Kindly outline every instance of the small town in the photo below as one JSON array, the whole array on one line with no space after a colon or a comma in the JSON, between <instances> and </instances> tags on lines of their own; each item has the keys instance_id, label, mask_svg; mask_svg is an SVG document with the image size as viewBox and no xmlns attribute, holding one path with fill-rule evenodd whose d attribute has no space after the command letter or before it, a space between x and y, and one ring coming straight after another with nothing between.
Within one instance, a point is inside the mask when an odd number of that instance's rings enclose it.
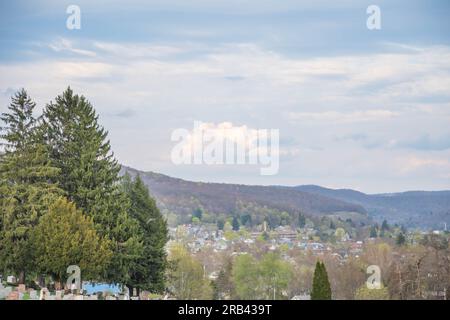
<instances>
[{"instance_id":1,"label":"small town","mask_svg":"<svg viewBox=\"0 0 450 320\"><path fill-rule=\"evenodd\" d=\"M177 245L181 245L186 248L190 256L201 264L204 278L212 283L216 282L223 273L225 261L233 261L236 257L244 255L274 253L283 261L293 266L302 261L311 264L317 260L327 261L328 265L344 266L350 261L357 261L366 254L365 250L378 246L384 246L384 250L388 244L376 237L369 237L360 240L354 239L342 228L336 228L333 242L320 241L319 232L312 225L301 228L294 228L290 226L279 226L270 231L266 222L248 232L243 226L240 230L234 231L231 222L224 224L224 230L220 230L214 225L197 223L186 224L168 228L170 239L165 248L170 257L170 247ZM34 288L27 287L23 284L19 284L14 276L2 277L0 274L0 300L154 300L176 299L169 291L161 295L143 291L138 294L120 286L103 283L97 283L83 282L80 291L67 285L65 290L57 290L39 287L37 283ZM405 232L403 242L412 245L417 245L421 239L428 236L449 238L449 232L440 230L428 231ZM286 287L281 294L282 299L301 300L311 300L309 289L288 292ZM445 298L446 291L437 291L430 294L437 298ZM404 258L399 252L388 252L393 258L397 257ZM231 299L223 291L217 298L222 299Z\"/></svg>"}]
</instances>

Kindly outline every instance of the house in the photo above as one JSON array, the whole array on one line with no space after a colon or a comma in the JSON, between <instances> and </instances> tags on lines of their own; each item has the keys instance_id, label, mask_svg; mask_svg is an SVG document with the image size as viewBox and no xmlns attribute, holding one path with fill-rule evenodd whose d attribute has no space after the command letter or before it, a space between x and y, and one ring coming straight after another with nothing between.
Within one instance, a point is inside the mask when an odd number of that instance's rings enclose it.
<instances>
[{"instance_id":1,"label":"house","mask_svg":"<svg viewBox=\"0 0 450 320\"><path fill-rule=\"evenodd\" d=\"M288 240L292 241L297 239L297 232L296 232L289 227L285 227L279 226L281 227L276 228L276 235L279 240Z\"/></svg>"}]
</instances>

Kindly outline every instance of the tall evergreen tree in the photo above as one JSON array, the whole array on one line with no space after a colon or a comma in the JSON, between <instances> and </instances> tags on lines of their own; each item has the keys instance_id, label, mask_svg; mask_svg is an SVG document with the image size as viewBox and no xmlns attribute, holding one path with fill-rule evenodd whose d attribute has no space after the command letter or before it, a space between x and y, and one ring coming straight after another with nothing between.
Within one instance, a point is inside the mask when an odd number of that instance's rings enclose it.
<instances>
[{"instance_id":1,"label":"tall evergreen tree","mask_svg":"<svg viewBox=\"0 0 450 320\"><path fill-rule=\"evenodd\" d=\"M27 147L32 135L33 130L36 126L37 119L34 117L33 112L36 104L28 95L24 88L17 92L11 99L11 102L8 108L9 112L3 113L0 118L4 124L1 128L2 132L1 137L4 141L3 143L6 153L15 151L16 150L21 150Z\"/></svg>"},{"instance_id":2,"label":"tall evergreen tree","mask_svg":"<svg viewBox=\"0 0 450 320\"><path fill-rule=\"evenodd\" d=\"M370 238L377 238L378 234L376 226L372 225L370 229Z\"/></svg>"},{"instance_id":3,"label":"tall evergreen tree","mask_svg":"<svg viewBox=\"0 0 450 320\"><path fill-rule=\"evenodd\" d=\"M57 185L48 181L57 176L59 170L51 164L47 147L42 141L43 136L39 121L32 115L36 105L23 88L13 96L7 112L0 115L3 123L1 136L5 152L0 159L0 268L19 275L19 282L24 284L26 271L33 271L34 267L33 258L33 253L30 242L30 232L37 224L40 217L47 211L49 206L61 192Z\"/></svg>"},{"instance_id":4,"label":"tall evergreen tree","mask_svg":"<svg viewBox=\"0 0 450 320\"><path fill-rule=\"evenodd\" d=\"M327 273L325 266L323 262L317 261L314 273L313 280L311 295L311 300L331 300L331 289Z\"/></svg>"},{"instance_id":5,"label":"tall evergreen tree","mask_svg":"<svg viewBox=\"0 0 450 320\"><path fill-rule=\"evenodd\" d=\"M112 229L116 216L110 212L117 213L118 210L122 209L115 199L118 191L118 186L120 166L114 158L107 136L107 132L98 124L98 116L92 106L83 96L75 95L69 87L63 94L56 97L55 103L50 102L44 110L43 116L46 133L46 140L51 150L51 159L55 166L61 170L58 180L62 189L66 192L68 199L76 204L78 208L93 216L96 223L107 229ZM100 230L104 232L109 230Z\"/></svg>"},{"instance_id":6,"label":"tall evergreen tree","mask_svg":"<svg viewBox=\"0 0 450 320\"><path fill-rule=\"evenodd\" d=\"M220 217L217 221L217 230L222 230L224 229L225 221L221 218Z\"/></svg>"},{"instance_id":7,"label":"tall evergreen tree","mask_svg":"<svg viewBox=\"0 0 450 320\"><path fill-rule=\"evenodd\" d=\"M224 265L220 271L216 280L214 284L215 296L215 300L221 300L231 298L234 293L233 274L233 260L231 259L226 261Z\"/></svg>"},{"instance_id":8,"label":"tall evergreen tree","mask_svg":"<svg viewBox=\"0 0 450 320\"><path fill-rule=\"evenodd\" d=\"M147 188L138 174L132 182L130 175L126 174L123 180L123 187L129 198L130 204L128 211L130 216L139 222L139 233L143 242L143 250L142 255L130 271L131 276L127 284L128 288L136 288L139 292L141 289L161 293L165 288L165 271L167 264L165 246L168 240L168 234L166 222L156 205L155 200L150 196L148 188Z\"/></svg>"},{"instance_id":9,"label":"tall evergreen tree","mask_svg":"<svg viewBox=\"0 0 450 320\"><path fill-rule=\"evenodd\" d=\"M336 226L333 220L331 220L330 223L330 229L331 229L335 230L336 228Z\"/></svg>"},{"instance_id":10,"label":"tall evergreen tree","mask_svg":"<svg viewBox=\"0 0 450 320\"><path fill-rule=\"evenodd\" d=\"M140 248L139 240L135 237L137 225L128 215L126 211L128 202L119 187L119 176L120 166L115 159L111 150L110 143L107 139L107 132L98 124L98 116L89 101L83 96L75 95L70 87L44 108L43 119L45 134L45 140L50 149L51 160L54 166L61 170L57 180L69 201L75 203L78 208L92 217L99 235L109 237L113 247L113 261L104 278L113 282L122 281L128 277L129 268L138 255Z\"/></svg>"},{"instance_id":11,"label":"tall evergreen tree","mask_svg":"<svg viewBox=\"0 0 450 320\"><path fill-rule=\"evenodd\" d=\"M306 224L306 220L305 216L301 213L299 213L298 218L298 227L300 228L304 228Z\"/></svg>"}]
</instances>

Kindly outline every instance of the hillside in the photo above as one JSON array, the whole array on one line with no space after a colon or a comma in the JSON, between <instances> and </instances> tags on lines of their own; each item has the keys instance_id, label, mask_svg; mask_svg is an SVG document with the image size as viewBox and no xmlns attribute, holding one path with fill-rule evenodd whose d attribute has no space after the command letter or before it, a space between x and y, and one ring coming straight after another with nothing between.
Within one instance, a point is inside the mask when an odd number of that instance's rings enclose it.
<instances>
[{"instance_id":1,"label":"hillside","mask_svg":"<svg viewBox=\"0 0 450 320\"><path fill-rule=\"evenodd\" d=\"M175 178L152 172L143 172L127 167L122 167L122 173L127 172L133 176L138 173L148 187L153 196L157 199L158 206L164 211L189 218L195 210L200 209L213 215L221 214L230 215L247 213L257 218L264 219L263 215L273 212L282 216L282 212L287 212L292 219L300 212L307 216L314 217L320 217L326 215L351 216L353 221L368 221L366 210L360 205L347 202L322 195L305 192L291 188L282 188L274 186L257 186L230 184L193 182Z\"/></svg>"},{"instance_id":2,"label":"hillside","mask_svg":"<svg viewBox=\"0 0 450 320\"><path fill-rule=\"evenodd\" d=\"M133 176L139 173L152 194L157 200L158 205L166 214L171 213L177 216L180 223L188 221L195 210L201 210L213 216L222 215L226 216L247 213L258 219L263 219L268 215L282 216L283 212L287 213L293 220L300 212L309 217L335 216L344 219L350 218L354 221L368 223L373 219L380 223L385 219L391 224L397 224L415 228L428 229L443 229L446 222L450 228L450 191L411 191L399 193L379 194L367 194L351 189L331 189L313 185L305 185L293 187L273 186L261 186L215 183L192 182L152 172L144 172L128 167L122 167L122 174L126 171Z\"/></svg>"},{"instance_id":3,"label":"hillside","mask_svg":"<svg viewBox=\"0 0 450 320\"><path fill-rule=\"evenodd\" d=\"M386 219L391 223L395 223L402 224L408 227L443 229L445 222L450 228L450 191L411 191L399 193L377 194L371 195L349 189L330 189L314 185L294 186L296 190L329 197L356 204L363 206L367 211L369 215L379 222Z\"/></svg>"}]
</instances>

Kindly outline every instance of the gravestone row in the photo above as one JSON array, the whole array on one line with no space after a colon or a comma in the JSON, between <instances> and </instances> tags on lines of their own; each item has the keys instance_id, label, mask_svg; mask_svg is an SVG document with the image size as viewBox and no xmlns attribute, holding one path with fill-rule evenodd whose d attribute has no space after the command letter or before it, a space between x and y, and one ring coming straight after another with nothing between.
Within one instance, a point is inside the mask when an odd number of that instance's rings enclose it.
<instances>
[{"instance_id":1,"label":"gravestone row","mask_svg":"<svg viewBox=\"0 0 450 320\"><path fill-rule=\"evenodd\" d=\"M65 295L63 290L57 290L51 294L47 288L43 288L39 291L32 289L26 289L25 285L20 285L16 287L5 286L0 282L0 300L98 300L99 298L97 294L87 295L69 293ZM130 297L125 294L121 294L117 296L106 295L105 298L107 300L137 300L140 298L134 296Z\"/></svg>"}]
</instances>

